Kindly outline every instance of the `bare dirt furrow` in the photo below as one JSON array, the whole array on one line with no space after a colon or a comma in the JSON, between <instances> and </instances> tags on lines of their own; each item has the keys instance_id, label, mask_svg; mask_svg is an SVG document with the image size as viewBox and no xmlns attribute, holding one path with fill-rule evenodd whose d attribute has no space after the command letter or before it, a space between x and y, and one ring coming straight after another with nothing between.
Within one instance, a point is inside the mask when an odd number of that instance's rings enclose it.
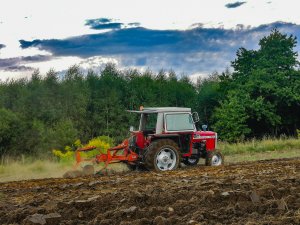
<instances>
[{"instance_id":1,"label":"bare dirt furrow","mask_svg":"<svg viewBox=\"0 0 300 225\"><path fill-rule=\"evenodd\" d=\"M220 167L208 167L200 166L162 173L142 172L131 172L123 174L118 174L107 177L91 177L68 179L48 179L0 183L0 224L160 224L275 224L300 224L300 159L281 159L237 164Z\"/></svg>"}]
</instances>

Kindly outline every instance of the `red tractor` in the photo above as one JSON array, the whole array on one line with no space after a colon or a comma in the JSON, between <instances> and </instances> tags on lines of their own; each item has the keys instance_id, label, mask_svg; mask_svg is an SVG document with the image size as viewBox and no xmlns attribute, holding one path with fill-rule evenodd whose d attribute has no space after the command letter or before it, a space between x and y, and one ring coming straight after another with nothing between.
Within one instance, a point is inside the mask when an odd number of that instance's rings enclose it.
<instances>
[{"instance_id":1,"label":"red tractor","mask_svg":"<svg viewBox=\"0 0 300 225\"><path fill-rule=\"evenodd\" d=\"M130 129L131 136L118 146L108 149L106 154L101 153L93 159L88 161L96 163L104 162L106 166L111 163L118 162L122 162L127 163L130 168L134 168L142 166L149 170L159 171L176 170L182 161L187 166L192 166L198 163L200 158L206 159L206 165L213 166L218 166L223 164L224 160L222 154L216 150L217 144L217 133L210 131L206 131L206 126L202 126L203 131L197 131L195 124L199 120L198 113L191 113L191 108L171 107L159 107L157 108L143 108L139 111L130 111L128 112L140 114L140 120L139 129L135 131L132 126ZM96 149L92 146L90 147L78 149L76 152L77 165L86 160L81 157L80 152Z\"/></svg>"}]
</instances>

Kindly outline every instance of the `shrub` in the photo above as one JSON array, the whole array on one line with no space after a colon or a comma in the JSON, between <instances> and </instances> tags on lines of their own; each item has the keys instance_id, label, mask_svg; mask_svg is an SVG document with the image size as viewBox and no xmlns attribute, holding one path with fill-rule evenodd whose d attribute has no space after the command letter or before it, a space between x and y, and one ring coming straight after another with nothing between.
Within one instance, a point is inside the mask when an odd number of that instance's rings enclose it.
<instances>
[{"instance_id":1,"label":"shrub","mask_svg":"<svg viewBox=\"0 0 300 225\"><path fill-rule=\"evenodd\" d=\"M65 146L64 151L56 149L52 150L52 153L61 161L70 161L74 160L74 152L77 148L90 146L94 146L97 148L94 150L90 151L81 153L83 157L87 158L91 158L100 153L106 153L106 150L112 146L113 146L114 142L115 141L111 138L107 136L100 136L90 140L87 144L83 145L79 139L74 142L72 146Z\"/></svg>"}]
</instances>

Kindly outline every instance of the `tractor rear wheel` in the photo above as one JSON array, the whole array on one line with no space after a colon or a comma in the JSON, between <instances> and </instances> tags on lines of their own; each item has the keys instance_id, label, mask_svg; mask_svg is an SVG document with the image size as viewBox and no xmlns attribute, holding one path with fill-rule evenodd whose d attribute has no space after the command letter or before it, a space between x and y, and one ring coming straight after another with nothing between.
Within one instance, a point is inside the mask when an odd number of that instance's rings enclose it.
<instances>
[{"instance_id":1,"label":"tractor rear wheel","mask_svg":"<svg viewBox=\"0 0 300 225\"><path fill-rule=\"evenodd\" d=\"M175 142L169 139L161 139L152 142L147 150L146 154L145 155L145 166L147 169L157 171L157 172L162 171L174 170L178 168L180 161L180 154L178 146Z\"/></svg>"},{"instance_id":2,"label":"tractor rear wheel","mask_svg":"<svg viewBox=\"0 0 300 225\"><path fill-rule=\"evenodd\" d=\"M199 161L199 157L187 157L189 158L185 158L183 161L184 164L188 166L193 166L197 165Z\"/></svg>"},{"instance_id":3,"label":"tractor rear wheel","mask_svg":"<svg viewBox=\"0 0 300 225\"><path fill-rule=\"evenodd\" d=\"M224 164L224 158L222 154L220 152L216 151L211 151L213 152L207 152L206 161L206 166L220 166Z\"/></svg>"}]
</instances>

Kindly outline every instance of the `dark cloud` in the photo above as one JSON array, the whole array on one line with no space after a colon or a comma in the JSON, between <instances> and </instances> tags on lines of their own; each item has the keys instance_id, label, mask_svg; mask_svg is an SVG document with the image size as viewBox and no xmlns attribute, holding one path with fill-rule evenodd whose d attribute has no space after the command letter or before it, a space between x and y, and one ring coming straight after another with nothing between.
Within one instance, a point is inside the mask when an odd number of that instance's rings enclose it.
<instances>
[{"instance_id":1,"label":"dark cloud","mask_svg":"<svg viewBox=\"0 0 300 225\"><path fill-rule=\"evenodd\" d=\"M124 23L107 23L105 24L100 24L91 26L91 28L96 30L109 29L120 29L123 24Z\"/></svg>"},{"instance_id":2,"label":"dark cloud","mask_svg":"<svg viewBox=\"0 0 300 225\"><path fill-rule=\"evenodd\" d=\"M234 59L237 49L241 46L252 49L258 48L258 41L264 36L269 34L272 28L276 28L285 33L291 34L300 37L300 25L280 22L250 28L239 25L236 29L208 28L200 27L187 30L152 30L139 27L116 30L103 33L78 36L65 39L53 39L28 41L22 40L20 42L22 48L34 47L41 50L45 50L52 53L54 57L65 56L77 56L86 60L97 56L117 59L121 66L125 66L148 67L153 70L166 69L172 69L178 72L184 72L189 74L196 73L208 73L223 70L226 66L230 66L230 61ZM36 61L37 59L32 58L31 61Z\"/></svg>"},{"instance_id":3,"label":"dark cloud","mask_svg":"<svg viewBox=\"0 0 300 225\"><path fill-rule=\"evenodd\" d=\"M86 25L101 24L106 23L108 23L112 22L112 19L106 18L100 18L96 19L90 19L86 20Z\"/></svg>"},{"instance_id":4,"label":"dark cloud","mask_svg":"<svg viewBox=\"0 0 300 225\"><path fill-rule=\"evenodd\" d=\"M18 72L31 71L35 69L33 67L29 67L22 65L18 66L10 66L3 69L5 71L14 72Z\"/></svg>"},{"instance_id":5,"label":"dark cloud","mask_svg":"<svg viewBox=\"0 0 300 225\"><path fill-rule=\"evenodd\" d=\"M106 29L121 29L121 27L123 24L124 23L114 22L113 23L112 19L104 18L99 18L97 19L90 19L86 20L86 21L85 25L90 26L91 29L99 30Z\"/></svg>"},{"instance_id":6,"label":"dark cloud","mask_svg":"<svg viewBox=\"0 0 300 225\"><path fill-rule=\"evenodd\" d=\"M117 22L111 19L105 18L99 18L97 19L88 19L85 24L86 26L90 26L91 29L99 30L110 29L116 29L127 28L140 27L141 25L140 23L136 22L124 24L124 23Z\"/></svg>"},{"instance_id":7,"label":"dark cloud","mask_svg":"<svg viewBox=\"0 0 300 225\"><path fill-rule=\"evenodd\" d=\"M104 33L86 35L63 39L52 39L40 40L38 39L31 41L20 40L21 48L35 47L41 50L45 50L50 52L57 56L71 56L88 57L100 55L113 55L137 53L170 53L174 54L181 53L204 52L218 52L222 50L234 49L235 50L246 42L246 45L252 45L260 37L269 32L272 28L276 27L280 29L291 30L299 29L298 25L287 23L278 22L271 24L263 25L258 27L245 29L244 27L239 26L237 30L232 29L210 28L203 28L199 27L194 29L186 30L153 30L142 28L131 28L111 31ZM254 32L263 34L259 35Z\"/></svg>"},{"instance_id":8,"label":"dark cloud","mask_svg":"<svg viewBox=\"0 0 300 225\"><path fill-rule=\"evenodd\" d=\"M21 48L36 47L41 50L45 50L50 52L57 56L72 56L89 57L99 55L112 55L138 53L185 53L203 51L210 51L214 52L226 47L227 41L231 42L237 38L240 35L233 30L200 28L182 31L178 30L153 30L142 28L129 28L103 33L79 36L61 40L55 39L26 41L20 39Z\"/></svg>"},{"instance_id":9,"label":"dark cloud","mask_svg":"<svg viewBox=\"0 0 300 225\"><path fill-rule=\"evenodd\" d=\"M203 23L195 23L190 26L192 28L203 28L205 24Z\"/></svg>"},{"instance_id":10,"label":"dark cloud","mask_svg":"<svg viewBox=\"0 0 300 225\"><path fill-rule=\"evenodd\" d=\"M139 27L141 24L137 22L133 22L135 23L129 23L127 24L128 26Z\"/></svg>"},{"instance_id":11,"label":"dark cloud","mask_svg":"<svg viewBox=\"0 0 300 225\"><path fill-rule=\"evenodd\" d=\"M53 58L49 55L35 55L33 56L27 56L21 57L22 61L25 62L40 62L47 61Z\"/></svg>"},{"instance_id":12,"label":"dark cloud","mask_svg":"<svg viewBox=\"0 0 300 225\"><path fill-rule=\"evenodd\" d=\"M50 60L52 58L51 56L43 55L36 55L32 56L28 56L9 58L0 59L0 70L9 71L26 71L31 70L34 68L26 66L26 63L41 62Z\"/></svg>"},{"instance_id":13,"label":"dark cloud","mask_svg":"<svg viewBox=\"0 0 300 225\"><path fill-rule=\"evenodd\" d=\"M230 8L235 8L239 7L247 2L243 1L243 2L238 1L237 2L231 3L226 4L225 7Z\"/></svg>"},{"instance_id":14,"label":"dark cloud","mask_svg":"<svg viewBox=\"0 0 300 225\"><path fill-rule=\"evenodd\" d=\"M5 46L7 45L1 44L0 45L0 49L7 47Z\"/></svg>"},{"instance_id":15,"label":"dark cloud","mask_svg":"<svg viewBox=\"0 0 300 225\"><path fill-rule=\"evenodd\" d=\"M23 40L19 40L20 43L22 48L26 48L30 47L34 45L34 46L38 46L41 42L40 40L28 41Z\"/></svg>"}]
</instances>

